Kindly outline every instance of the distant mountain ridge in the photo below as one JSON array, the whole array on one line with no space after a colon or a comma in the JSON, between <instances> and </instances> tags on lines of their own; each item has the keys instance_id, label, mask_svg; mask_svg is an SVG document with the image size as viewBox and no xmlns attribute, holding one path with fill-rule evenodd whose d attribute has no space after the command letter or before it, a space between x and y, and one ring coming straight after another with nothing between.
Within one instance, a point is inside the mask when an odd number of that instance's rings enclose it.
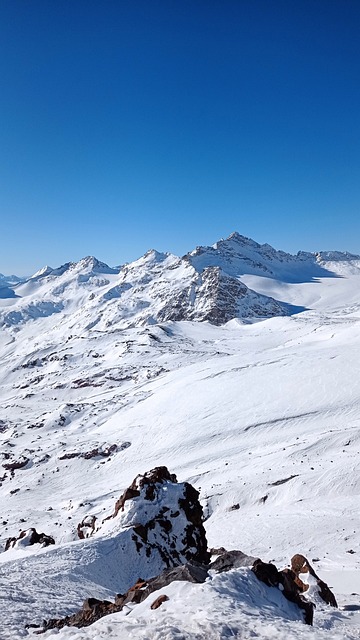
<instances>
[{"instance_id":1,"label":"distant mountain ridge","mask_svg":"<svg viewBox=\"0 0 360 640\"><path fill-rule=\"evenodd\" d=\"M128 327L161 322L185 320L207 321L218 326L234 318L246 318L250 319L286 315L292 312L289 305L250 288L240 279L246 275L258 276L290 283L309 282L318 278L342 275L342 265L355 272L360 271L360 256L334 251L314 253L300 252L294 255L275 249L268 244L260 244L234 231L228 238L220 240L211 246L199 246L182 257L150 250L137 260L114 269L90 255L75 263L69 262L56 268L46 266L24 281L14 276L12 282L4 277L1 298L8 301L5 309L0 312L0 326L21 325L31 319L61 313L67 315L70 324L76 321L79 330L97 326L103 330L110 326Z\"/></svg>"}]
</instances>

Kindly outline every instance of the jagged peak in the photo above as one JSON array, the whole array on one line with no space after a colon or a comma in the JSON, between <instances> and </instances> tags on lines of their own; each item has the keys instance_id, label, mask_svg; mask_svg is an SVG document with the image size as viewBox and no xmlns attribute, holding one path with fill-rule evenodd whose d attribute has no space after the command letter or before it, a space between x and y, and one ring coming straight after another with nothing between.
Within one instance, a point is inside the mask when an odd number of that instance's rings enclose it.
<instances>
[{"instance_id":1,"label":"jagged peak","mask_svg":"<svg viewBox=\"0 0 360 640\"><path fill-rule=\"evenodd\" d=\"M53 270L53 268L48 265L46 265L40 269L36 272L30 278L30 280L39 279L37 278L45 277L51 274Z\"/></svg>"},{"instance_id":2,"label":"jagged peak","mask_svg":"<svg viewBox=\"0 0 360 640\"><path fill-rule=\"evenodd\" d=\"M219 253L232 253L238 255L245 254L249 252L253 252L257 254L263 254L267 256L281 256L282 260L285 256L291 259L295 259L292 255L276 249L267 243L261 244L252 239L242 235L238 232L234 231L227 238L222 238L210 246L197 246L193 251L189 252L185 258L189 259L189 257L201 255L205 253L211 253L215 252Z\"/></svg>"},{"instance_id":3,"label":"jagged peak","mask_svg":"<svg viewBox=\"0 0 360 640\"><path fill-rule=\"evenodd\" d=\"M76 269L88 271L93 271L97 273L117 273L118 270L110 267L110 266L93 256L87 256L75 263L71 263L71 268Z\"/></svg>"},{"instance_id":4,"label":"jagged peak","mask_svg":"<svg viewBox=\"0 0 360 640\"><path fill-rule=\"evenodd\" d=\"M166 252L160 252L155 249L150 249L144 254L143 259L147 259L153 261L160 262L167 258L170 254Z\"/></svg>"},{"instance_id":5,"label":"jagged peak","mask_svg":"<svg viewBox=\"0 0 360 640\"><path fill-rule=\"evenodd\" d=\"M238 232L234 230L227 238L223 239L221 239L217 242L216 242L214 246L219 244L221 243L225 243L230 241L234 241L242 245L248 245L248 246L260 248L261 246L266 247L270 247L270 245L261 245L252 239L246 236L242 235Z\"/></svg>"},{"instance_id":6,"label":"jagged peak","mask_svg":"<svg viewBox=\"0 0 360 640\"><path fill-rule=\"evenodd\" d=\"M149 249L146 253L136 260L125 265L124 266L125 271L127 271L140 268L141 267L151 268L152 266L159 265L170 259L178 260L179 258L168 252L160 252L154 249Z\"/></svg>"},{"instance_id":7,"label":"jagged peak","mask_svg":"<svg viewBox=\"0 0 360 640\"><path fill-rule=\"evenodd\" d=\"M14 274L8 275L6 275L2 273L0 273L0 280L4 280L8 282L9 283L13 283L15 284L24 280L25 279L24 277L20 277Z\"/></svg>"}]
</instances>

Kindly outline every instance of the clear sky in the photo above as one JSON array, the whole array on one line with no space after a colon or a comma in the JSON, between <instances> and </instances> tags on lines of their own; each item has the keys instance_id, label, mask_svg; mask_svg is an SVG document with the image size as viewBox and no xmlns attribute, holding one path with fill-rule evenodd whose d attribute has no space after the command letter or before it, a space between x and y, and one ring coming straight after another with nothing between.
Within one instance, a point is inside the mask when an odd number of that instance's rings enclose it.
<instances>
[{"instance_id":1,"label":"clear sky","mask_svg":"<svg viewBox=\"0 0 360 640\"><path fill-rule=\"evenodd\" d=\"M0 234L1 240L0 273L30 274L45 264L53 266L91 254L113 265L137 258L151 247L181 255L198 244L210 244L234 231L288 251L337 249L360 252L360 0L2 0L0 7Z\"/></svg>"}]
</instances>

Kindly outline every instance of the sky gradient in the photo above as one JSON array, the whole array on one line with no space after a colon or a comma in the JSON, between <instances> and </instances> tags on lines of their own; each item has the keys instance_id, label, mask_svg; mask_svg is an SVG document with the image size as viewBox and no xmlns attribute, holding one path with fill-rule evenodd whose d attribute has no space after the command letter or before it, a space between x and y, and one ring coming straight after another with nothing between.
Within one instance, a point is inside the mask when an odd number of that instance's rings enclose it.
<instances>
[{"instance_id":1,"label":"sky gradient","mask_svg":"<svg viewBox=\"0 0 360 640\"><path fill-rule=\"evenodd\" d=\"M0 5L0 71L2 88L0 102L0 273L30 274L45 264L53 266L91 254L112 265L134 260L150 248L182 254L199 244L210 244L234 231L287 251L337 249L360 253L360 2L356 0L65 0L56 3L46 0L4 0Z\"/></svg>"}]
</instances>

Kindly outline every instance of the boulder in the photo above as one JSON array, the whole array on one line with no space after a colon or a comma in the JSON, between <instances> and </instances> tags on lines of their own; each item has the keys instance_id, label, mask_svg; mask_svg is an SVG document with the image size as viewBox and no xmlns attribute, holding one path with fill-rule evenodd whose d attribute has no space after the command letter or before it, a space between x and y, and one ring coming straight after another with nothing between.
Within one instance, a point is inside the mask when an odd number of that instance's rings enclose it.
<instances>
[{"instance_id":1,"label":"boulder","mask_svg":"<svg viewBox=\"0 0 360 640\"><path fill-rule=\"evenodd\" d=\"M313 621L313 616L314 604L302 596L301 590L295 579L296 577L293 571L286 569L283 571L278 571L275 565L263 562L258 558L253 565L252 570L258 579L270 587L275 587L280 589L286 599L298 605L298 607L304 611L304 620L307 625L312 625Z\"/></svg>"},{"instance_id":2,"label":"boulder","mask_svg":"<svg viewBox=\"0 0 360 640\"><path fill-rule=\"evenodd\" d=\"M216 559L209 565L209 568L219 573L232 569L242 567L252 567L257 558L249 556L239 550L235 550L227 551L223 548L214 551L219 551L220 553Z\"/></svg>"},{"instance_id":3,"label":"boulder","mask_svg":"<svg viewBox=\"0 0 360 640\"><path fill-rule=\"evenodd\" d=\"M203 510L199 500L199 492L189 483L178 483L175 475L170 473L166 467L160 466L135 478L132 483L121 495L115 505L114 512L103 520L103 524L111 519L120 518L120 525L132 531L132 540L139 555L144 554L147 558L159 555L165 569L193 561L203 564L208 564L210 558L203 521Z\"/></svg>"},{"instance_id":4,"label":"boulder","mask_svg":"<svg viewBox=\"0 0 360 640\"><path fill-rule=\"evenodd\" d=\"M161 606L165 601L169 600L169 597L165 594L162 595L155 599L156 600L152 603L150 608L153 610L155 610Z\"/></svg>"},{"instance_id":5,"label":"boulder","mask_svg":"<svg viewBox=\"0 0 360 640\"><path fill-rule=\"evenodd\" d=\"M12 548L16 546L30 546L35 544L39 544L44 547L55 544L55 541L53 537L43 533L38 533L35 528L31 528L27 530L21 531L18 537L12 537L7 539L5 546L5 551Z\"/></svg>"},{"instance_id":6,"label":"boulder","mask_svg":"<svg viewBox=\"0 0 360 640\"><path fill-rule=\"evenodd\" d=\"M83 520L77 526L77 532L79 539L83 539L88 538L94 533L95 529L96 515L91 515L83 518Z\"/></svg>"},{"instance_id":7,"label":"boulder","mask_svg":"<svg viewBox=\"0 0 360 640\"><path fill-rule=\"evenodd\" d=\"M319 597L326 603L336 608L338 607L336 599L331 590L325 582L320 579L307 559L302 554L295 554L291 560L291 568L295 575L299 587L303 586L304 591L309 591L309 581L316 587L316 591Z\"/></svg>"}]
</instances>

